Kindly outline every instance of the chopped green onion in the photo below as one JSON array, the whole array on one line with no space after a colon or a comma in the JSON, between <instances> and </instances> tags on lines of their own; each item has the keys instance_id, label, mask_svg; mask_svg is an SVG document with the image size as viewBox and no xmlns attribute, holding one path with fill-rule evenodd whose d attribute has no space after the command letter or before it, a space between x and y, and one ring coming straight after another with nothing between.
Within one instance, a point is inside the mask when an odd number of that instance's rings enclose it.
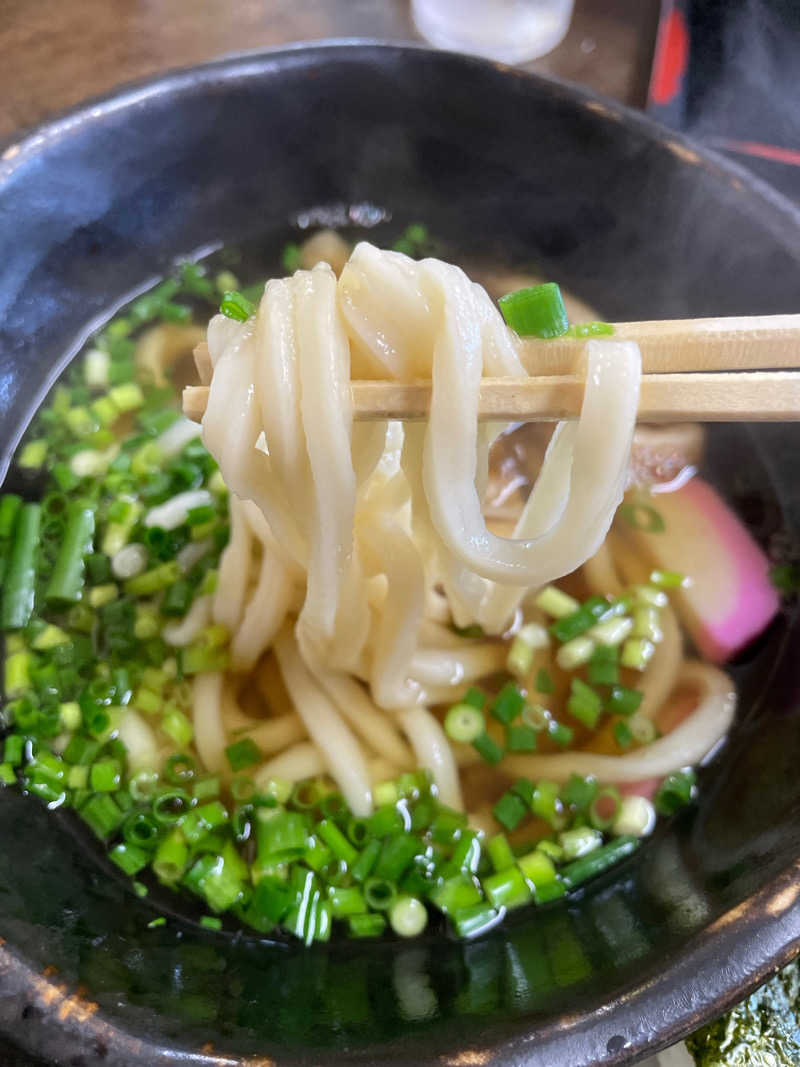
<instances>
[{"instance_id":1,"label":"chopped green onion","mask_svg":"<svg viewBox=\"0 0 800 1067\"><path fill-rule=\"evenodd\" d=\"M236 290L240 287L238 278L229 270L223 270L216 275L214 281L214 286L220 296L229 290Z\"/></svg>"},{"instance_id":2,"label":"chopped green onion","mask_svg":"<svg viewBox=\"0 0 800 1067\"><path fill-rule=\"evenodd\" d=\"M534 603L540 610L554 618L560 619L577 611L580 606L579 602L553 585L545 586L536 597Z\"/></svg>"},{"instance_id":3,"label":"chopped green onion","mask_svg":"<svg viewBox=\"0 0 800 1067\"><path fill-rule=\"evenodd\" d=\"M104 389L108 387L110 366L111 361L108 353L98 348L88 350L84 358L84 371L86 384L91 388L98 389Z\"/></svg>"},{"instance_id":4,"label":"chopped green onion","mask_svg":"<svg viewBox=\"0 0 800 1067\"><path fill-rule=\"evenodd\" d=\"M602 712L602 702L600 696L589 686L577 678L572 678L570 695L567 702L567 712L590 729L595 729Z\"/></svg>"},{"instance_id":5,"label":"chopped green onion","mask_svg":"<svg viewBox=\"0 0 800 1067\"><path fill-rule=\"evenodd\" d=\"M588 666L588 678L590 683L594 685L616 685L619 679L618 662L618 653L616 648L600 644L594 650Z\"/></svg>"},{"instance_id":6,"label":"chopped green onion","mask_svg":"<svg viewBox=\"0 0 800 1067\"><path fill-rule=\"evenodd\" d=\"M19 766L22 762L26 743L24 737L19 734L12 734L5 737L3 744L3 761L15 767Z\"/></svg>"},{"instance_id":7,"label":"chopped green onion","mask_svg":"<svg viewBox=\"0 0 800 1067\"><path fill-rule=\"evenodd\" d=\"M568 747L572 742L574 738L574 730L570 727L555 720L551 720L548 726L548 736L557 744L563 748Z\"/></svg>"},{"instance_id":8,"label":"chopped green onion","mask_svg":"<svg viewBox=\"0 0 800 1067\"><path fill-rule=\"evenodd\" d=\"M618 788L607 786L598 790L589 807L588 815L591 825L598 830L607 830L613 825L619 813L621 805L621 798Z\"/></svg>"},{"instance_id":9,"label":"chopped green onion","mask_svg":"<svg viewBox=\"0 0 800 1067\"><path fill-rule=\"evenodd\" d=\"M609 713L630 716L639 708L643 698L643 692L616 684L612 689L607 702L607 709Z\"/></svg>"},{"instance_id":10,"label":"chopped green onion","mask_svg":"<svg viewBox=\"0 0 800 1067\"><path fill-rule=\"evenodd\" d=\"M102 747L100 742L75 734L70 740L62 755L66 762L76 765L88 765L94 762Z\"/></svg>"},{"instance_id":11,"label":"chopped green onion","mask_svg":"<svg viewBox=\"0 0 800 1067\"><path fill-rule=\"evenodd\" d=\"M376 840L371 840L363 850L350 865L351 872L353 877L356 882L363 883L369 876L374 868L382 849L380 841Z\"/></svg>"},{"instance_id":12,"label":"chopped green onion","mask_svg":"<svg viewBox=\"0 0 800 1067\"><path fill-rule=\"evenodd\" d=\"M495 871L501 871L505 870L514 864L515 860L514 855L507 838L502 832L489 838L486 845L487 853Z\"/></svg>"},{"instance_id":13,"label":"chopped green onion","mask_svg":"<svg viewBox=\"0 0 800 1067\"><path fill-rule=\"evenodd\" d=\"M449 860L442 870L443 877L451 877L464 872L473 873L477 870L481 856L481 839L477 831L465 830L456 845Z\"/></svg>"},{"instance_id":14,"label":"chopped green onion","mask_svg":"<svg viewBox=\"0 0 800 1067\"><path fill-rule=\"evenodd\" d=\"M308 840L303 856L303 860L308 867L316 872L320 871L333 861L333 853L322 842L316 835L311 835Z\"/></svg>"},{"instance_id":15,"label":"chopped green onion","mask_svg":"<svg viewBox=\"0 0 800 1067\"><path fill-rule=\"evenodd\" d=\"M5 494L0 500L0 541L6 541L11 539L18 516L22 507L22 498L15 494Z\"/></svg>"},{"instance_id":16,"label":"chopped green onion","mask_svg":"<svg viewBox=\"0 0 800 1067\"><path fill-rule=\"evenodd\" d=\"M536 844L537 849L543 852L557 863L563 859L563 849L556 842L549 839L542 839Z\"/></svg>"},{"instance_id":17,"label":"chopped green onion","mask_svg":"<svg viewBox=\"0 0 800 1067\"><path fill-rule=\"evenodd\" d=\"M109 603L117 598L119 594L118 587L112 583L95 586L89 590L87 599L91 607L98 609Z\"/></svg>"},{"instance_id":18,"label":"chopped green onion","mask_svg":"<svg viewBox=\"0 0 800 1067\"><path fill-rule=\"evenodd\" d=\"M643 638L654 643L658 643L664 638L660 623L660 610L651 606L642 606L635 609L633 615L633 624L631 630L632 638Z\"/></svg>"},{"instance_id":19,"label":"chopped green onion","mask_svg":"<svg viewBox=\"0 0 800 1067\"><path fill-rule=\"evenodd\" d=\"M405 823L403 815L394 802L377 808L369 820L368 824L370 834L375 837L381 838L400 831L404 829Z\"/></svg>"},{"instance_id":20,"label":"chopped green onion","mask_svg":"<svg viewBox=\"0 0 800 1067\"><path fill-rule=\"evenodd\" d=\"M15 785L17 782L17 776L14 767L9 763L3 762L5 763L0 764L0 783L5 786Z\"/></svg>"},{"instance_id":21,"label":"chopped green onion","mask_svg":"<svg viewBox=\"0 0 800 1067\"><path fill-rule=\"evenodd\" d=\"M688 580L686 576L680 572L667 570L654 570L650 575L649 580L650 584L660 589L665 589L678 588L687 584Z\"/></svg>"},{"instance_id":22,"label":"chopped green onion","mask_svg":"<svg viewBox=\"0 0 800 1067\"><path fill-rule=\"evenodd\" d=\"M528 808L520 797L511 792L506 792L492 808L494 817L510 831L515 830L528 813Z\"/></svg>"},{"instance_id":23,"label":"chopped green onion","mask_svg":"<svg viewBox=\"0 0 800 1067\"><path fill-rule=\"evenodd\" d=\"M522 627L515 636L508 654L506 665L509 672L520 677L525 677L531 669L536 651L549 646L549 638L545 628L536 623L528 623Z\"/></svg>"},{"instance_id":24,"label":"chopped green onion","mask_svg":"<svg viewBox=\"0 0 800 1067\"><path fill-rule=\"evenodd\" d=\"M287 803L292 792L293 786L291 781L281 778L269 778L266 783L259 782L262 794L272 798L280 805Z\"/></svg>"},{"instance_id":25,"label":"chopped green onion","mask_svg":"<svg viewBox=\"0 0 800 1067\"><path fill-rule=\"evenodd\" d=\"M518 866L511 866L505 870L483 878L482 883L483 888L488 898L495 907L511 909L524 905L531 899L532 894L521 871Z\"/></svg>"},{"instance_id":26,"label":"chopped green onion","mask_svg":"<svg viewBox=\"0 0 800 1067\"><path fill-rule=\"evenodd\" d=\"M80 809L80 814L83 819L100 838L104 839L110 836L120 825L124 817L123 813L112 796L108 793L99 793L92 796Z\"/></svg>"},{"instance_id":27,"label":"chopped green onion","mask_svg":"<svg viewBox=\"0 0 800 1067\"><path fill-rule=\"evenodd\" d=\"M394 901L389 909L389 921L392 928L397 934L403 937L416 937L425 929L428 919L428 913L425 904L414 896L401 895Z\"/></svg>"},{"instance_id":28,"label":"chopped green onion","mask_svg":"<svg viewBox=\"0 0 800 1067\"><path fill-rule=\"evenodd\" d=\"M655 823L656 813L654 806L646 797L633 794L622 797L621 806L611 831L618 836L628 835L636 837L643 837L651 832Z\"/></svg>"},{"instance_id":29,"label":"chopped green onion","mask_svg":"<svg viewBox=\"0 0 800 1067\"><path fill-rule=\"evenodd\" d=\"M453 740L457 742L468 743L475 741L485 730L485 721L482 711L466 703L459 703L450 708L445 718L444 727L446 734Z\"/></svg>"},{"instance_id":30,"label":"chopped green onion","mask_svg":"<svg viewBox=\"0 0 800 1067\"><path fill-rule=\"evenodd\" d=\"M141 687L135 693L132 703L138 710L148 715L153 715L161 711L164 703L163 698L157 693L153 692L149 689Z\"/></svg>"},{"instance_id":31,"label":"chopped green onion","mask_svg":"<svg viewBox=\"0 0 800 1067\"><path fill-rule=\"evenodd\" d=\"M34 440L26 443L16 461L19 468L27 470L38 470L43 467L47 457L48 451L48 442L45 440Z\"/></svg>"},{"instance_id":32,"label":"chopped green onion","mask_svg":"<svg viewBox=\"0 0 800 1067\"><path fill-rule=\"evenodd\" d=\"M373 788L373 801L377 807L388 806L395 805L399 797L396 784L393 780L388 780L377 784Z\"/></svg>"},{"instance_id":33,"label":"chopped green onion","mask_svg":"<svg viewBox=\"0 0 800 1067\"><path fill-rule=\"evenodd\" d=\"M623 646L620 661L621 666L642 672L646 669L649 662L655 652L655 645L649 640L642 638L635 638L631 637L626 640Z\"/></svg>"},{"instance_id":34,"label":"chopped green onion","mask_svg":"<svg viewBox=\"0 0 800 1067\"><path fill-rule=\"evenodd\" d=\"M661 609L667 605L668 601L667 595L661 590L651 585L636 585L632 587L632 594L634 604L642 606L650 606Z\"/></svg>"},{"instance_id":35,"label":"chopped green onion","mask_svg":"<svg viewBox=\"0 0 800 1067\"><path fill-rule=\"evenodd\" d=\"M244 893L244 877L247 872L246 866L237 853L231 841L224 847L219 855L204 855L199 858L184 877L184 884L193 891L204 897L209 906L216 912L224 911L239 901Z\"/></svg>"},{"instance_id":36,"label":"chopped green onion","mask_svg":"<svg viewBox=\"0 0 800 1067\"><path fill-rule=\"evenodd\" d=\"M301 250L299 245L294 242L288 242L284 247L281 254L281 264L284 270L289 274L294 274L301 266Z\"/></svg>"},{"instance_id":37,"label":"chopped green onion","mask_svg":"<svg viewBox=\"0 0 800 1067\"><path fill-rule=\"evenodd\" d=\"M239 741L227 746L225 750L226 756L231 769L235 773L246 769L259 763L263 760L263 753L256 743L250 738L244 738Z\"/></svg>"},{"instance_id":38,"label":"chopped green onion","mask_svg":"<svg viewBox=\"0 0 800 1067\"><path fill-rule=\"evenodd\" d=\"M163 883L167 885L175 885L183 875L189 856L188 845L180 830L176 829L159 843L154 855L152 864L155 875Z\"/></svg>"},{"instance_id":39,"label":"chopped green onion","mask_svg":"<svg viewBox=\"0 0 800 1067\"><path fill-rule=\"evenodd\" d=\"M227 824L229 820L227 808L218 800L212 800L188 811L181 819L179 823L180 829L189 844L194 845L209 833Z\"/></svg>"},{"instance_id":40,"label":"chopped green onion","mask_svg":"<svg viewBox=\"0 0 800 1067\"><path fill-rule=\"evenodd\" d=\"M115 759L105 759L95 762L92 766L90 772L90 786L93 791L98 793L103 792L108 793L116 791L120 787L122 770L120 762Z\"/></svg>"},{"instance_id":41,"label":"chopped green onion","mask_svg":"<svg viewBox=\"0 0 800 1067\"><path fill-rule=\"evenodd\" d=\"M654 800L655 808L659 814L668 816L673 814L690 803L694 796L696 785L696 775L691 769L669 774L664 780L658 790Z\"/></svg>"},{"instance_id":42,"label":"chopped green onion","mask_svg":"<svg viewBox=\"0 0 800 1067\"><path fill-rule=\"evenodd\" d=\"M533 886L535 890L543 888L557 880L556 868L551 858L538 848L518 858L516 862L525 877Z\"/></svg>"},{"instance_id":43,"label":"chopped green onion","mask_svg":"<svg viewBox=\"0 0 800 1067\"><path fill-rule=\"evenodd\" d=\"M363 913L366 909L364 895L361 889L357 887L344 887L328 886L328 895L331 905L332 913L334 918L340 918Z\"/></svg>"},{"instance_id":44,"label":"chopped green onion","mask_svg":"<svg viewBox=\"0 0 800 1067\"><path fill-rule=\"evenodd\" d=\"M590 827L577 827L563 831L559 836L559 842L562 848L564 858L567 862L575 860L599 848L602 844L602 835L597 830Z\"/></svg>"},{"instance_id":45,"label":"chopped green onion","mask_svg":"<svg viewBox=\"0 0 800 1067\"><path fill-rule=\"evenodd\" d=\"M496 764L502 760L504 753L502 748L494 740L489 734L483 733L472 742L473 746L487 763Z\"/></svg>"},{"instance_id":46,"label":"chopped green onion","mask_svg":"<svg viewBox=\"0 0 800 1067\"><path fill-rule=\"evenodd\" d=\"M597 792L599 786L594 778L585 778L573 773L562 789L560 795L563 802L579 813L583 813L587 811Z\"/></svg>"},{"instance_id":47,"label":"chopped green onion","mask_svg":"<svg viewBox=\"0 0 800 1067\"><path fill-rule=\"evenodd\" d=\"M549 711L541 704L528 705L523 709L521 717L524 724L537 732L548 730L552 720Z\"/></svg>"},{"instance_id":48,"label":"chopped green onion","mask_svg":"<svg viewBox=\"0 0 800 1067\"><path fill-rule=\"evenodd\" d=\"M475 937L492 927L502 916L503 912L496 909L484 900L455 910L450 917L457 934L464 939Z\"/></svg>"},{"instance_id":49,"label":"chopped green onion","mask_svg":"<svg viewBox=\"0 0 800 1067\"><path fill-rule=\"evenodd\" d=\"M42 508L37 504L26 504L21 507L16 524L12 547L3 581L2 598L0 605L0 627L4 630L15 630L24 627L29 621L34 605L36 567L36 557Z\"/></svg>"},{"instance_id":50,"label":"chopped green onion","mask_svg":"<svg viewBox=\"0 0 800 1067\"><path fill-rule=\"evenodd\" d=\"M472 878L466 874L462 874L453 878L445 880L430 893L430 899L444 914L449 914L482 902L482 895Z\"/></svg>"},{"instance_id":51,"label":"chopped green onion","mask_svg":"<svg viewBox=\"0 0 800 1067\"><path fill-rule=\"evenodd\" d=\"M585 633L597 623L597 611L593 610L593 606L587 602L569 614L558 618L556 622L550 625L549 629L551 634L563 643L569 642Z\"/></svg>"},{"instance_id":52,"label":"chopped green onion","mask_svg":"<svg viewBox=\"0 0 800 1067\"><path fill-rule=\"evenodd\" d=\"M532 803L534 792L534 784L528 778L519 778L511 787L511 792L521 798L529 808Z\"/></svg>"},{"instance_id":53,"label":"chopped green onion","mask_svg":"<svg viewBox=\"0 0 800 1067\"><path fill-rule=\"evenodd\" d=\"M109 858L127 874L131 876L139 872L149 863L150 855L142 849L127 843L118 843L109 854Z\"/></svg>"},{"instance_id":54,"label":"chopped green onion","mask_svg":"<svg viewBox=\"0 0 800 1067\"><path fill-rule=\"evenodd\" d=\"M66 644L70 639L69 635L61 628L52 624L47 624L37 635L32 642L32 647L38 651L48 651L59 645Z\"/></svg>"},{"instance_id":55,"label":"chopped green onion","mask_svg":"<svg viewBox=\"0 0 800 1067\"><path fill-rule=\"evenodd\" d=\"M614 326L610 323L599 321L594 321L585 323L572 325L566 332L568 336L579 338L588 338L602 336L610 336L614 334Z\"/></svg>"},{"instance_id":56,"label":"chopped green onion","mask_svg":"<svg viewBox=\"0 0 800 1067\"><path fill-rule=\"evenodd\" d=\"M196 762L190 754L183 752L179 752L172 755L167 761L164 768L164 774L171 785L181 785L193 778L197 768ZM216 778L217 788L220 781Z\"/></svg>"},{"instance_id":57,"label":"chopped green onion","mask_svg":"<svg viewBox=\"0 0 800 1067\"><path fill-rule=\"evenodd\" d=\"M180 788L171 788L158 791L152 798L152 813L157 822L167 825L177 823L191 805L191 800L188 794Z\"/></svg>"},{"instance_id":58,"label":"chopped green onion","mask_svg":"<svg viewBox=\"0 0 800 1067\"><path fill-rule=\"evenodd\" d=\"M194 729L191 721L179 708L171 708L163 717L161 721L161 728L181 749L190 743L194 734Z\"/></svg>"},{"instance_id":59,"label":"chopped green onion","mask_svg":"<svg viewBox=\"0 0 800 1067\"><path fill-rule=\"evenodd\" d=\"M362 915L354 915L348 917L348 925L350 936L354 938L359 938L376 937L382 934L386 925L386 920L382 914L372 913L366 913Z\"/></svg>"},{"instance_id":60,"label":"chopped green onion","mask_svg":"<svg viewBox=\"0 0 800 1067\"><path fill-rule=\"evenodd\" d=\"M589 630L589 636L600 645L609 648L616 648L633 632L634 622L630 617L624 616L606 620L595 625Z\"/></svg>"},{"instance_id":61,"label":"chopped green onion","mask_svg":"<svg viewBox=\"0 0 800 1067\"><path fill-rule=\"evenodd\" d=\"M385 840L379 857L372 874L377 878L397 882L421 849L421 843L417 838L407 832L402 832Z\"/></svg>"},{"instance_id":62,"label":"chopped green onion","mask_svg":"<svg viewBox=\"0 0 800 1067\"><path fill-rule=\"evenodd\" d=\"M369 837L369 833L367 820L351 817L347 824L346 833L349 840L358 848L362 847L366 842Z\"/></svg>"},{"instance_id":63,"label":"chopped green onion","mask_svg":"<svg viewBox=\"0 0 800 1067\"><path fill-rule=\"evenodd\" d=\"M490 705L490 712L494 718L503 724L507 725L520 714L526 704L525 697L516 684L508 682Z\"/></svg>"},{"instance_id":64,"label":"chopped green onion","mask_svg":"<svg viewBox=\"0 0 800 1067\"><path fill-rule=\"evenodd\" d=\"M127 580L124 584L125 592L133 596L149 596L166 588L178 580L181 575L180 565L175 559L161 564L152 569Z\"/></svg>"},{"instance_id":65,"label":"chopped green onion","mask_svg":"<svg viewBox=\"0 0 800 1067\"><path fill-rule=\"evenodd\" d=\"M220 307L220 312L229 318L242 322L246 321L255 313L255 305L240 292L236 291L226 291L223 295Z\"/></svg>"},{"instance_id":66,"label":"chopped green onion","mask_svg":"<svg viewBox=\"0 0 800 1067\"><path fill-rule=\"evenodd\" d=\"M4 688L6 697L12 700L20 696L28 690L31 684L30 669L34 661L32 654L24 650L7 656L4 666Z\"/></svg>"},{"instance_id":67,"label":"chopped green onion","mask_svg":"<svg viewBox=\"0 0 800 1067\"><path fill-rule=\"evenodd\" d=\"M549 694L553 692L555 687L552 677L549 672L544 668L540 668L537 672L535 682L535 688L537 692L544 694Z\"/></svg>"},{"instance_id":68,"label":"chopped green onion","mask_svg":"<svg viewBox=\"0 0 800 1067\"><path fill-rule=\"evenodd\" d=\"M619 506L618 513L621 518L633 528L648 533L662 533L666 528L662 515L651 505L638 501L626 501Z\"/></svg>"},{"instance_id":69,"label":"chopped green onion","mask_svg":"<svg viewBox=\"0 0 800 1067\"><path fill-rule=\"evenodd\" d=\"M628 836L621 836L613 841L574 861L561 871L561 877L567 889L573 889L584 882L616 865L620 860L629 855L638 847L638 839Z\"/></svg>"},{"instance_id":70,"label":"chopped green onion","mask_svg":"<svg viewBox=\"0 0 800 1067\"><path fill-rule=\"evenodd\" d=\"M498 302L502 314L507 324L521 336L534 336L544 339L554 338L563 335L570 327L563 299L558 284L551 282L518 290L501 297Z\"/></svg>"},{"instance_id":71,"label":"chopped green onion","mask_svg":"<svg viewBox=\"0 0 800 1067\"><path fill-rule=\"evenodd\" d=\"M363 893L366 903L375 911L388 911L397 899L397 890L394 883L384 878L372 877L365 881Z\"/></svg>"},{"instance_id":72,"label":"chopped green onion","mask_svg":"<svg viewBox=\"0 0 800 1067\"><path fill-rule=\"evenodd\" d=\"M136 810L126 817L122 827L122 835L125 841L140 848L151 850L155 848L160 835L160 827L156 820L148 813L140 810ZM76 770L85 768L72 768Z\"/></svg>"},{"instance_id":73,"label":"chopped green onion","mask_svg":"<svg viewBox=\"0 0 800 1067\"><path fill-rule=\"evenodd\" d=\"M357 850L345 836L336 824L331 819L324 819L316 827L316 832L331 850L337 858L351 865L356 861L359 854Z\"/></svg>"},{"instance_id":74,"label":"chopped green onion","mask_svg":"<svg viewBox=\"0 0 800 1067\"><path fill-rule=\"evenodd\" d=\"M559 667L566 671L572 671L589 662L595 650L595 642L587 636L580 636L569 641L558 649L556 656L556 661Z\"/></svg>"},{"instance_id":75,"label":"chopped green onion","mask_svg":"<svg viewBox=\"0 0 800 1067\"><path fill-rule=\"evenodd\" d=\"M506 749L510 752L531 752L536 750L537 746L537 730L527 725L512 725L506 728Z\"/></svg>"},{"instance_id":76,"label":"chopped green onion","mask_svg":"<svg viewBox=\"0 0 800 1067\"><path fill-rule=\"evenodd\" d=\"M536 783L531 809L536 816L545 820L558 829L563 819L563 807L559 795L560 789L558 783L542 779Z\"/></svg>"},{"instance_id":77,"label":"chopped green onion","mask_svg":"<svg viewBox=\"0 0 800 1067\"><path fill-rule=\"evenodd\" d=\"M620 720L613 724L613 734L616 744L621 748L627 748L634 742L633 734L627 722Z\"/></svg>"},{"instance_id":78,"label":"chopped green onion","mask_svg":"<svg viewBox=\"0 0 800 1067\"><path fill-rule=\"evenodd\" d=\"M628 726L632 735L633 733L635 742L639 745L650 745L656 738L657 734L654 722L645 715L638 712L628 718Z\"/></svg>"},{"instance_id":79,"label":"chopped green onion","mask_svg":"<svg viewBox=\"0 0 800 1067\"><path fill-rule=\"evenodd\" d=\"M89 767L84 765L75 765L70 767L67 776L67 784L70 789L77 790L83 790L87 789L89 780Z\"/></svg>"}]
</instances>

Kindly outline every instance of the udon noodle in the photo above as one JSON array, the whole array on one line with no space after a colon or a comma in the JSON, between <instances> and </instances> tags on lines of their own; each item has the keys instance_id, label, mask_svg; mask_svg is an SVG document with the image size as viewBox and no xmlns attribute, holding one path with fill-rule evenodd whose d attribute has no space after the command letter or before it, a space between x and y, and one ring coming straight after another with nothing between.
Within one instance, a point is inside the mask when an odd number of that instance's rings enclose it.
<instances>
[{"instance_id":1,"label":"udon noodle","mask_svg":"<svg viewBox=\"0 0 800 1067\"><path fill-rule=\"evenodd\" d=\"M343 265L339 279L325 262L267 284L255 317L240 323L218 315L209 326L210 393L203 424L203 437L231 491L231 540L223 555L211 615L231 631L232 669L248 671L268 648L274 649L286 687L310 741L298 743L294 731L287 731L287 751L266 766L298 779L326 768L357 815L371 811L370 757L399 771L410 766L409 743L417 765L429 769L446 804L463 807L456 755L432 707L456 700L468 684L502 669L505 649L491 637L512 631L530 611L530 594L582 566L590 590L615 595L622 589L614 548L606 537L626 486L640 381L640 357L635 343L588 340L584 354L585 396L579 420L556 426L537 479L508 538L493 533L482 513L491 446L507 427L477 423L480 377L516 377L537 372L485 291L456 267L433 259L419 261L361 243ZM502 770L563 780L577 772L615 783L652 778L701 759L727 731L734 707L732 688L720 671L698 662L684 662L676 620L667 608L663 639L645 676L642 714L653 719L680 679L703 694L697 710L677 731L648 748L617 756L586 752L509 758ZM351 378L410 380L419 376L434 382L428 423L354 423L348 386ZM195 683L195 725L203 761L215 768L226 743L220 684L200 676ZM487 638L465 642L441 625L443 602L456 626L479 625Z\"/></svg>"}]
</instances>

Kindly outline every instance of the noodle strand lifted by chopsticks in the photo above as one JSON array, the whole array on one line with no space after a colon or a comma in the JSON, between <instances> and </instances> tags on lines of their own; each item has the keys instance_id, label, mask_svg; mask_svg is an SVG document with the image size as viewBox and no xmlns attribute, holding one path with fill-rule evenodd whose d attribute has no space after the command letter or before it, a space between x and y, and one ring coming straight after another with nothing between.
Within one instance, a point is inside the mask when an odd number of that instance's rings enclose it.
<instances>
[{"instance_id":1,"label":"noodle strand lifted by chopsticks","mask_svg":"<svg viewBox=\"0 0 800 1067\"><path fill-rule=\"evenodd\" d=\"M213 615L231 630L233 669L250 669L264 650L273 645L292 701L354 812L364 814L371 805L369 769L343 714L372 749L398 766L407 762L408 750L380 708L402 710L404 730L453 804L460 803L460 788L448 740L425 706L461 693L465 684L503 666L504 647L485 642L454 649L420 640L420 631L441 587L457 625L479 624L490 633L503 633L526 593L573 570L596 551L608 530L623 491L638 398L640 356L634 343L592 340L586 345L584 405L578 422L557 429L536 485L511 540L489 532L481 512L491 444L505 426L476 422L480 377L526 375L516 340L487 294L457 267L435 260L417 261L361 243L337 276L324 264L268 284L255 317L243 323L215 318L208 329L208 357L214 369L202 433L231 492L231 543L223 556ZM427 425L353 425L349 381L352 376L379 378L431 377L434 386ZM248 588L253 550L260 543L262 555L257 580ZM253 501L260 511L265 530L251 516ZM368 679L371 699L352 678ZM203 694L210 723L210 690Z\"/></svg>"}]
</instances>

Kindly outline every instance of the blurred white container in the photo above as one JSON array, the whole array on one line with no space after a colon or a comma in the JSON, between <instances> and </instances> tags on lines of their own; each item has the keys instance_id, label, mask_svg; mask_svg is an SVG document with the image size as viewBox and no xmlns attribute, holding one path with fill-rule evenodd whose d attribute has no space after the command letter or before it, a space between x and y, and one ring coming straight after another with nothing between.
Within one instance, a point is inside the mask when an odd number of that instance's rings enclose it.
<instances>
[{"instance_id":1,"label":"blurred white container","mask_svg":"<svg viewBox=\"0 0 800 1067\"><path fill-rule=\"evenodd\" d=\"M562 41L568 30L575 0L411 0L413 17L420 34L437 47L475 54L511 64L524 62L545 55Z\"/></svg>"}]
</instances>

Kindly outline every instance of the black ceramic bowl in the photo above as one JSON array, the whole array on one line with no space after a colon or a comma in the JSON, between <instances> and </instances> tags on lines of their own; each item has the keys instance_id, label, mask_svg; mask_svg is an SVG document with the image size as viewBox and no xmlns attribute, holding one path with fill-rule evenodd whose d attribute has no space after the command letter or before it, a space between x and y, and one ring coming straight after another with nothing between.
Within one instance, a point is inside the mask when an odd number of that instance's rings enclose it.
<instances>
[{"instance_id":1,"label":"black ceramic bowl","mask_svg":"<svg viewBox=\"0 0 800 1067\"><path fill-rule=\"evenodd\" d=\"M800 289L800 216L749 176L629 111L570 88L468 58L409 48L357 45L307 47L220 62L143 85L77 111L8 146L0 161L0 449L6 461L36 402L97 319L167 267L175 255L285 230L291 219L338 214L369 222L373 204L406 221L420 220L462 253L540 268L615 319L794 311ZM659 830L635 857L564 904L514 915L505 926L470 944L425 937L416 943L342 943L308 950L203 930L181 914L177 898L139 900L66 817L52 817L37 802L6 792L0 799L0 1029L28 1051L65 1066L374 1063L559 1067L633 1063L720 1012L790 956L800 940L800 779L799 656L794 620L786 614L735 668L743 696L736 727L724 751L707 771L699 807ZM793 537L799 497L791 459L799 437L794 427L717 429L710 435L710 467L764 541ZM172 915L166 927L148 931L147 922L160 912Z\"/></svg>"}]
</instances>

